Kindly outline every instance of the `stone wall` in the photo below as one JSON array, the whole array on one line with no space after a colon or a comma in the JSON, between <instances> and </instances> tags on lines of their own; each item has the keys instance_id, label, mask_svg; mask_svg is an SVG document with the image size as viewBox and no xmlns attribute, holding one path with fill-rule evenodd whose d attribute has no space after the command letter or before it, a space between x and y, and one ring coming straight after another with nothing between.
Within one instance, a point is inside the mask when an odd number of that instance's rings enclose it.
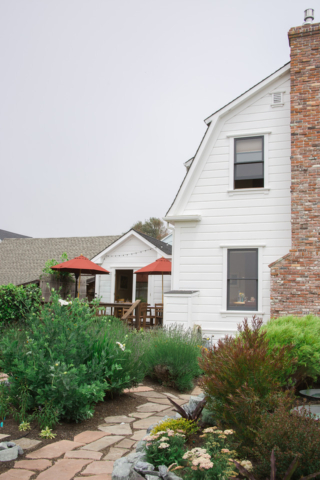
<instances>
[{"instance_id":1,"label":"stone wall","mask_svg":"<svg viewBox=\"0 0 320 480\"><path fill-rule=\"evenodd\" d=\"M309 313L320 315L320 256L319 251L320 229L320 54L320 23L304 25L290 29L288 34L291 51L291 212L292 246L289 254L271 264L271 318L289 314L302 315Z\"/></svg>"}]
</instances>

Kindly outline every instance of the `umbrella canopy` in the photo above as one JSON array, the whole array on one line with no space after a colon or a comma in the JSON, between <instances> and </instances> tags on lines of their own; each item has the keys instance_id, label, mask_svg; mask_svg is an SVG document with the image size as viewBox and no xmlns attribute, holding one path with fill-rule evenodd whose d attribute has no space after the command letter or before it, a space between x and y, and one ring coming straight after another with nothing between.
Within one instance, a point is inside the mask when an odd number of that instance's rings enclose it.
<instances>
[{"instance_id":1,"label":"umbrella canopy","mask_svg":"<svg viewBox=\"0 0 320 480\"><path fill-rule=\"evenodd\" d=\"M136 274L143 273L147 273L151 275L166 275L171 274L172 265L171 261L162 257L154 262L134 272Z\"/></svg>"},{"instance_id":2,"label":"umbrella canopy","mask_svg":"<svg viewBox=\"0 0 320 480\"><path fill-rule=\"evenodd\" d=\"M162 257L154 262L134 272L136 274L145 273L151 275L162 275L162 304L163 302L163 275L171 275L172 265L171 261Z\"/></svg>"},{"instance_id":3,"label":"umbrella canopy","mask_svg":"<svg viewBox=\"0 0 320 480\"><path fill-rule=\"evenodd\" d=\"M110 272L91 261L83 255L81 255L73 259L51 267L51 269L63 272L74 273L77 280L79 279L79 286L80 282L81 273L86 275L109 274ZM78 287L78 280L76 282L76 291L75 296L79 297L79 292L77 296Z\"/></svg>"}]
</instances>

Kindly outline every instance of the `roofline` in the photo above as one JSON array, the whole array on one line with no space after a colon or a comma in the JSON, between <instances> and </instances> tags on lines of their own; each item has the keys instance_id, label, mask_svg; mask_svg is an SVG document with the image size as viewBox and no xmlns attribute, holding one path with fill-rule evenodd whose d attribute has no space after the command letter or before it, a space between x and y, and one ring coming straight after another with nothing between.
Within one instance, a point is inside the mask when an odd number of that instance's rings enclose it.
<instances>
[{"instance_id":1,"label":"roofline","mask_svg":"<svg viewBox=\"0 0 320 480\"><path fill-rule=\"evenodd\" d=\"M129 237L130 232L131 233L137 236L149 246L153 249L159 252L161 252L161 255L166 258L170 258L173 256L168 254L167 254L154 245L142 236L139 232L132 228L130 230L125 233L119 238L113 242L107 247L91 259L94 263L97 258L98 258L105 255L106 253L116 247Z\"/></svg>"},{"instance_id":2,"label":"roofline","mask_svg":"<svg viewBox=\"0 0 320 480\"><path fill-rule=\"evenodd\" d=\"M290 62L287 63L268 76L231 101L227 104L216 111L204 120L204 121L208 126L211 122L213 117L218 113L222 114L229 110L232 104L232 109L241 102L239 101L244 101L252 95L256 93L259 89L264 87L268 83L273 80L290 70Z\"/></svg>"}]
</instances>

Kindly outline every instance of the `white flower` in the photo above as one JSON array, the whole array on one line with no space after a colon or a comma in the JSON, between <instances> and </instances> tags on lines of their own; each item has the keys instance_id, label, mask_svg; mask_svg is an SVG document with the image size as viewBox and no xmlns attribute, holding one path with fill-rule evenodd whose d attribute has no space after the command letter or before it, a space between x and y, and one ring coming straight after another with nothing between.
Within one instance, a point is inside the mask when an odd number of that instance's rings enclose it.
<instances>
[{"instance_id":1,"label":"white flower","mask_svg":"<svg viewBox=\"0 0 320 480\"><path fill-rule=\"evenodd\" d=\"M125 344L121 344L120 342L116 342L116 343L123 352L125 349Z\"/></svg>"},{"instance_id":2,"label":"white flower","mask_svg":"<svg viewBox=\"0 0 320 480\"><path fill-rule=\"evenodd\" d=\"M169 447L170 445L168 443L164 443L164 442L160 444L158 448L160 449L164 449Z\"/></svg>"},{"instance_id":3,"label":"white flower","mask_svg":"<svg viewBox=\"0 0 320 480\"><path fill-rule=\"evenodd\" d=\"M58 300L61 306L70 305L68 304L72 302L68 302L62 299L60 299Z\"/></svg>"}]
</instances>

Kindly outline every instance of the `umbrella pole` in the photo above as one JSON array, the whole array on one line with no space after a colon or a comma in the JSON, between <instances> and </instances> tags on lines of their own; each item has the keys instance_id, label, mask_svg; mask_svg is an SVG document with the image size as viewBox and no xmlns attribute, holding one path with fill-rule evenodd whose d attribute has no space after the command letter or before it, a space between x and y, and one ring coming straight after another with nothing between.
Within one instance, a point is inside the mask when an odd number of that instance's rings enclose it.
<instances>
[{"instance_id":1,"label":"umbrella pole","mask_svg":"<svg viewBox=\"0 0 320 480\"><path fill-rule=\"evenodd\" d=\"M81 276L81 271L80 269L79 279L78 294L78 299L79 297L80 290Z\"/></svg>"},{"instance_id":2,"label":"umbrella pole","mask_svg":"<svg viewBox=\"0 0 320 480\"><path fill-rule=\"evenodd\" d=\"M163 303L163 271L162 273L162 305Z\"/></svg>"},{"instance_id":3,"label":"umbrella pole","mask_svg":"<svg viewBox=\"0 0 320 480\"><path fill-rule=\"evenodd\" d=\"M75 273L75 280L76 278L75 287L75 297L73 298L77 298L78 292L78 281L79 273Z\"/></svg>"}]
</instances>

